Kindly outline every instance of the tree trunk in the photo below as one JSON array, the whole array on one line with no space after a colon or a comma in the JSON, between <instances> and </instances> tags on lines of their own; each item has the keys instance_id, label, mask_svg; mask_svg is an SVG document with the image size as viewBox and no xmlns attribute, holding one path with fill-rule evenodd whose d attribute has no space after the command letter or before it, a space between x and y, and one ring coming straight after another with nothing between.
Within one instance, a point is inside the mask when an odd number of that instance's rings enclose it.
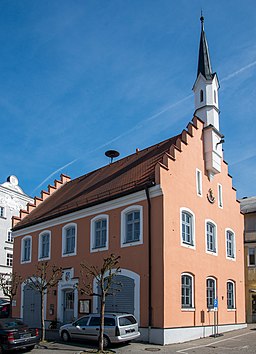
<instances>
[{"instance_id":1,"label":"tree trunk","mask_svg":"<svg viewBox=\"0 0 256 354\"><path fill-rule=\"evenodd\" d=\"M12 302L13 298L11 297L9 297L10 304L9 317L12 318Z\"/></svg>"},{"instance_id":2,"label":"tree trunk","mask_svg":"<svg viewBox=\"0 0 256 354\"><path fill-rule=\"evenodd\" d=\"M105 301L106 297L104 289L102 292L101 301L100 318L100 328L99 345L99 351L103 351L104 350L103 343L104 324L104 320L105 306Z\"/></svg>"},{"instance_id":3,"label":"tree trunk","mask_svg":"<svg viewBox=\"0 0 256 354\"><path fill-rule=\"evenodd\" d=\"M44 291L42 291L41 294L41 341L44 341L45 339L45 331L44 314Z\"/></svg>"}]
</instances>

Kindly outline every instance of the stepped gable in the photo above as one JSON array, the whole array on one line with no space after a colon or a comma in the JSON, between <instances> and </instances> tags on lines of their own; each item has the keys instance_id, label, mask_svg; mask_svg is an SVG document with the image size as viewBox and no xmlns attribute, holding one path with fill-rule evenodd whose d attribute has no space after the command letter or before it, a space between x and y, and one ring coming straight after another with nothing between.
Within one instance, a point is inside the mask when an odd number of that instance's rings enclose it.
<instances>
[{"instance_id":1,"label":"stepped gable","mask_svg":"<svg viewBox=\"0 0 256 354\"><path fill-rule=\"evenodd\" d=\"M15 226L19 223L25 218L29 216L32 211L36 208L45 200L54 193L61 187L66 183L70 181L71 179L70 177L64 174L60 174L60 180L56 180L54 181L54 185L48 185L48 191L42 190L41 193L41 197L34 197L34 203L27 203L27 208L26 210L22 209L20 210L19 215L20 216L13 216L12 219L12 227L14 231Z\"/></svg>"},{"instance_id":2,"label":"stepped gable","mask_svg":"<svg viewBox=\"0 0 256 354\"><path fill-rule=\"evenodd\" d=\"M13 229L14 231L46 221L78 210L82 209L142 190L147 186L153 186L156 182L155 169L157 164L164 167L166 155L175 161L175 150L180 151L181 142L184 142L184 137L188 134L190 135L191 124L188 125L188 131L184 130L181 134L166 140L140 151L119 160L68 182L53 194L42 202L20 221Z\"/></svg>"}]
</instances>

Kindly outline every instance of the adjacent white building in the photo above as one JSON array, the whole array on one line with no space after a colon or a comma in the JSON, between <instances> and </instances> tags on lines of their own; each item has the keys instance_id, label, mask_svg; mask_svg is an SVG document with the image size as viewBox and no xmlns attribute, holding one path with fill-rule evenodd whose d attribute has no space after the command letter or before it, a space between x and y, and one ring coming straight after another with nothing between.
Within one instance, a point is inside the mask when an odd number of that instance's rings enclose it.
<instances>
[{"instance_id":1,"label":"adjacent white building","mask_svg":"<svg viewBox=\"0 0 256 354\"><path fill-rule=\"evenodd\" d=\"M26 204L34 200L26 194L24 192L18 183L18 177L12 175L7 178L6 182L0 184L0 274L8 273L12 271L13 251L13 239L11 230L12 226L12 216L18 216L20 209L26 209ZM4 296L0 288L0 290L0 297Z\"/></svg>"}]
</instances>

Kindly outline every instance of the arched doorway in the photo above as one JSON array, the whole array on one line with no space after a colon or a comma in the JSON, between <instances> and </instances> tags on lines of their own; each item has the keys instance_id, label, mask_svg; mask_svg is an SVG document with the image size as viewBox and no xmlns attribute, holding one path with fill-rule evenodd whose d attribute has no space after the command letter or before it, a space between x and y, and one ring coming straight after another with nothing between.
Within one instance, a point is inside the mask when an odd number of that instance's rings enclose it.
<instances>
[{"instance_id":1,"label":"arched doorway","mask_svg":"<svg viewBox=\"0 0 256 354\"><path fill-rule=\"evenodd\" d=\"M105 312L123 312L130 313L134 314L138 321L140 317L140 277L138 274L128 270L121 269L120 273L114 277L114 283L116 283L112 286L120 291L114 291L114 295L107 296L106 301ZM93 303L93 312L99 312L100 308L99 303L100 305L99 298L95 296ZM94 281L94 292L99 292L99 291L95 278ZM121 284L121 286L115 285L119 283Z\"/></svg>"}]
</instances>

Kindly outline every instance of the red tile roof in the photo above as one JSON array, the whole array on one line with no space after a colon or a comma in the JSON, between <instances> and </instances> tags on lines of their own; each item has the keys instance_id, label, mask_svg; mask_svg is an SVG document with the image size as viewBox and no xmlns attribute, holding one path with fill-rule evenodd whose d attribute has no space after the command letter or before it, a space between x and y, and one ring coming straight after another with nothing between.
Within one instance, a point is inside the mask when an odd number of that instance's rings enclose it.
<instances>
[{"instance_id":1,"label":"red tile roof","mask_svg":"<svg viewBox=\"0 0 256 354\"><path fill-rule=\"evenodd\" d=\"M155 184L155 167L158 162L162 162L163 155L170 152L170 147L176 144L177 139L182 135L178 135L157 144L135 153L87 174L70 181L65 184L35 208L16 225L13 229L14 231L52 219L63 215L117 198L143 189L147 186L151 186Z\"/></svg>"}]
</instances>

